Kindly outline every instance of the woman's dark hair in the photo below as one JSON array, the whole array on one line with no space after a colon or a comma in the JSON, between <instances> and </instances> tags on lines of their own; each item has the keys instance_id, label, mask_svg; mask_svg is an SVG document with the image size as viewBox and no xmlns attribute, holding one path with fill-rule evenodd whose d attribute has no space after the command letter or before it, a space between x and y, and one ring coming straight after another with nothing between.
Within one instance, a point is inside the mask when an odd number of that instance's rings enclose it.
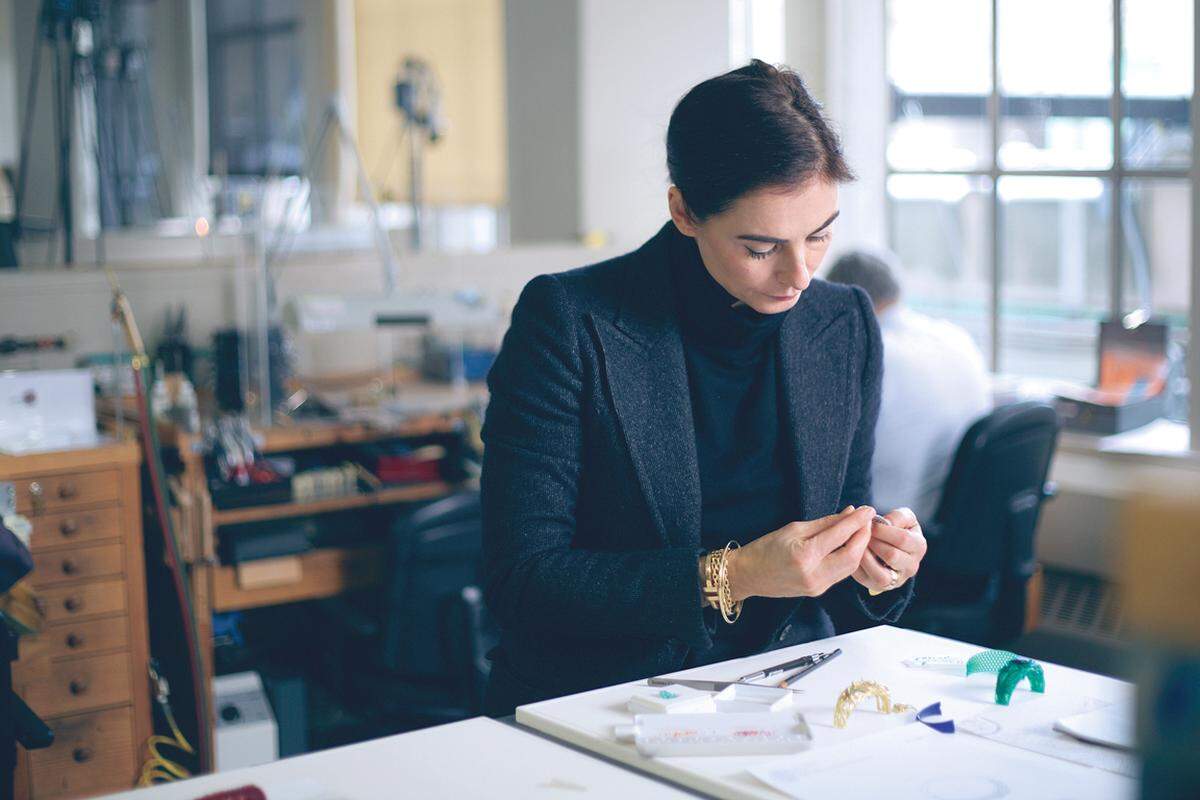
<instances>
[{"instance_id":1,"label":"woman's dark hair","mask_svg":"<svg viewBox=\"0 0 1200 800\"><path fill-rule=\"evenodd\" d=\"M798 74L788 68L777 68L755 58L748 65L699 83L682 98L672 113L667 134L667 165L671 181L678 187L692 215L699 221L721 212L746 193L765 187L798 187L814 176L838 183L854 180L854 174L846 164L838 137Z\"/></svg>"}]
</instances>

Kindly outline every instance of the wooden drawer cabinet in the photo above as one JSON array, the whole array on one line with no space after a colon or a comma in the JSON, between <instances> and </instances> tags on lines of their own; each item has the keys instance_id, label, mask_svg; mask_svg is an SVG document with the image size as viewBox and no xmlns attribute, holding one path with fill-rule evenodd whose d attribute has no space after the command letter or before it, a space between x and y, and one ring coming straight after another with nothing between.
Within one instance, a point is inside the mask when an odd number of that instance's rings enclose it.
<instances>
[{"instance_id":1,"label":"wooden drawer cabinet","mask_svg":"<svg viewBox=\"0 0 1200 800\"><path fill-rule=\"evenodd\" d=\"M110 505L106 507L43 515L32 519L31 549L36 553L51 549L71 548L78 545L120 537L120 507Z\"/></svg>"},{"instance_id":2,"label":"wooden drawer cabinet","mask_svg":"<svg viewBox=\"0 0 1200 800\"><path fill-rule=\"evenodd\" d=\"M67 621L85 617L123 612L127 609L127 590L123 579L106 579L77 584L56 586L38 591L39 600L44 606L47 622L52 623Z\"/></svg>"},{"instance_id":3,"label":"wooden drawer cabinet","mask_svg":"<svg viewBox=\"0 0 1200 800\"><path fill-rule=\"evenodd\" d=\"M26 666L21 662L14 669L14 688L30 707L43 717L51 717L129 703L131 699L130 680L130 661L128 653L120 653L56 661L36 662Z\"/></svg>"},{"instance_id":4,"label":"wooden drawer cabinet","mask_svg":"<svg viewBox=\"0 0 1200 800\"><path fill-rule=\"evenodd\" d=\"M31 795L40 798L54 798L87 796L130 788L136 778L138 745L133 738L135 727L132 707L121 708L61 717L48 721L55 734L55 741L49 748L28 753Z\"/></svg>"},{"instance_id":5,"label":"wooden drawer cabinet","mask_svg":"<svg viewBox=\"0 0 1200 800\"><path fill-rule=\"evenodd\" d=\"M138 448L132 441L89 449L0 458L0 482L15 485L18 507L32 522L33 573L27 578L46 616L43 630L20 641L20 658L13 666L14 689L55 732L56 740L50 749L29 752L18 749L17 798L84 797L131 788L137 775L141 747L152 732L147 666L149 655Z\"/></svg>"},{"instance_id":6,"label":"wooden drawer cabinet","mask_svg":"<svg viewBox=\"0 0 1200 800\"><path fill-rule=\"evenodd\" d=\"M109 543L56 551L41 552L34 555L33 585L42 588L67 582L121 575L123 571L123 554L121 542Z\"/></svg>"},{"instance_id":7,"label":"wooden drawer cabinet","mask_svg":"<svg viewBox=\"0 0 1200 800\"><path fill-rule=\"evenodd\" d=\"M20 642L21 661L30 663L68 657L75 657L116 650L127 650L129 646L129 629L127 617L121 615L81 621L72 621L48 626L35 636L23 637Z\"/></svg>"},{"instance_id":8,"label":"wooden drawer cabinet","mask_svg":"<svg viewBox=\"0 0 1200 800\"><path fill-rule=\"evenodd\" d=\"M16 481L17 503L18 511L24 514L41 514L89 504L116 501L120 491L120 478L117 470L101 470L99 471L31 478Z\"/></svg>"}]
</instances>

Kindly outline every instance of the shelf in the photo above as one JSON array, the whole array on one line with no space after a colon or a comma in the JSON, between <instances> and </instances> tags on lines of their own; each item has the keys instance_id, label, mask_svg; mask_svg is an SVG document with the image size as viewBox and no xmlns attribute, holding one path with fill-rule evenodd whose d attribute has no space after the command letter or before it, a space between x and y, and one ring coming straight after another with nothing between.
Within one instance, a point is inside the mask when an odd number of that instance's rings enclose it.
<instances>
[{"instance_id":1,"label":"shelf","mask_svg":"<svg viewBox=\"0 0 1200 800\"><path fill-rule=\"evenodd\" d=\"M444 482L431 482L384 488L375 492L312 501L271 504L217 511L213 512L213 524L218 527L246 523L314 515L437 498L453 491L454 485Z\"/></svg>"},{"instance_id":2,"label":"shelf","mask_svg":"<svg viewBox=\"0 0 1200 800\"><path fill-rule=\"evenodd\" d=\"M253 562L260 565L269 562L299 563L300 579L291 582L254 588L244 588L239 584L237 567L230 565L216 566L212 573L212 609L219 612L239 610L332 597L345 592L378 584L383 577L386 561L385 547L380 546L366 546L351 548L322 548L299 555Z\"/></svg>"}]
</instances>

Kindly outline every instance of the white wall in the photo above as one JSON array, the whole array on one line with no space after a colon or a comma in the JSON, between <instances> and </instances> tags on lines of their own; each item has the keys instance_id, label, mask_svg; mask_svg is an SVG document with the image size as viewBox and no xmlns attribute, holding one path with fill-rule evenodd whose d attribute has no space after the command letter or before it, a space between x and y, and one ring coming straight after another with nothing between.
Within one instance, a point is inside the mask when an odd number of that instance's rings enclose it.
<instances>
[{"instance_id":1,"label":"white wall","mask_svg":"<svg viewBox=\"0 0 1200 800\"><path fill-rule=\"evenodd\" d=\"M683 94L696 83L728 70L729 16L727 0L582 0L580 20L582 62L579 99L581 103L582 229L601 232L620 245L634 247L654 233L668 217L666 207L665 136L670 113Z\"/></svg>"},{"instance_id":2,"label":"white wall","mask_svg":"<svg viewBox=\"0 0 1200 800\"><path fill-rule=\"evenodd\" d=\"M885 157L888 102L884 49L885 35L885 16L883 2L860 2L856 0L826 0L824 5L826 60L825 91L826 108L840 133L847 160L859 179L841 188L840 213L833 251L852 246L884 247L887 242ZM837 256L831 252L828 264Z\"/></svg>"},{"instance_id":3,"label":"white wall","mask_svg":"<svg viewBox=\"0 0 1200 800\"><path fill-rule=\"evenodd\" d=\"M577 240L582 232L580 213L581 197L579 69L580 61L580 0L507 0L505 7L505 28L510 238L515 243Z\"/></svg>"},{"instance_id":4,"label":"white wall","mask_svg":"<svg viewBox=\"0 0 1200 800\"><path fill-rule=\"evenodd\" d=\"M826 70L827 47L826 42L826 0L787 0L785 7L785 55L787 63L802 76L811 94L823 103L827 101Z\"/></svg>"}]
</instances>

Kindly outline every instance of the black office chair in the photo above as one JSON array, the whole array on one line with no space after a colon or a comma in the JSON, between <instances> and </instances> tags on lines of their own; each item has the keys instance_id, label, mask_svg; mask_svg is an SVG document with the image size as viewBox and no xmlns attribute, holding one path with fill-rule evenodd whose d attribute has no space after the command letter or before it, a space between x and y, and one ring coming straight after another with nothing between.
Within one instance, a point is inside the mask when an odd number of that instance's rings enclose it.
<instances>
[{"instance_id":1,"label":"black office chair","mask_svg":"<svg viewBox=\"0 0 1200 800\"><path fill-rule=\"evenodd\" d=\"M905 627L994 647L1007 646L1023 632L1026 608L1026 585L1036 568L1034 540L1042 503L1055 492L1047 477L1061 424L1052 406L1038 402L1022 402L997 409L971 425L960 443L938 508L931 523L922 523L929 547L917 579L913 602L899 623Z\"/></svg>"},{"instance_id":2,"label":"black office chair","mask_svg":"<svg viewBox=\"0 0 1200 800\"><path fill-rule=\"evenodd\" d=\"M390 578L380 593L358 607L339 599L323 602L327 618L336 618L346 638L343 651L362 655L346 668L344 688L405 727L416 727L467 718L481 713L483 687L487 680L488 662L484 656L497 639L477 586L482 544L481 512L478 491L463 491L430 504L397 521L391 533Z\"/></svg>"}]
</instances>

